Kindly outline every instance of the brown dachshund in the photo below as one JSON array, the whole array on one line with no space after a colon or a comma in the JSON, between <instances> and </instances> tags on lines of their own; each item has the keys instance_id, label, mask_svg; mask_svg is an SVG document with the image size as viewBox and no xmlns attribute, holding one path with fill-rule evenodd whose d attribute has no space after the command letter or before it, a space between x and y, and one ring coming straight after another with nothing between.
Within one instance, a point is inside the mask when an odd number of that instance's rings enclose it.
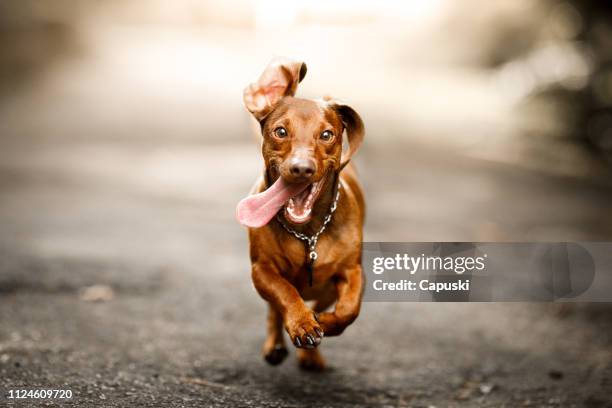
<instances>
[{"instance_id":1,"label":"brown dachshund","mask_svg":"<svg viewBox=\"0 0 612 408\"><path fill-rule=\"evenodd\" d=\"M306 74L306 64L277 57L270 63L257 82L250 85L244 90L244 104L259 123L263 139L262 151L266 169L250 195L239 203L236 212L239 222L249 227L250 250L253 283L259 294L269 303L268 334L263 349L264 358L272 365L280 364L287 355L283 334L283 326L298 351L299 366L306 369L322 370L325 364L317 348L324 336L340 335L359 315L363 286L361 259L362 228L365 209L363 193L349 160L359 147L364 137L364 125L359 115L349 106L328 99L317 101L294 97L297 86ZM343 134L349 147L343 152ZM330 312L325 312L335 301L335 309ZM304 302L314 300L312 308Z\"/></svg>"}]
</instances>

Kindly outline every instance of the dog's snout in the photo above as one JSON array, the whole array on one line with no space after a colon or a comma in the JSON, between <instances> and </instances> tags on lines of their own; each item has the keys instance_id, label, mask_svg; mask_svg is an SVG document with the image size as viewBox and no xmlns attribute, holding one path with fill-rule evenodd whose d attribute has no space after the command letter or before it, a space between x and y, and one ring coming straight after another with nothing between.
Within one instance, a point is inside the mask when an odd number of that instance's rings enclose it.
<instances>
[{"instance_id":1,"label":"dog's snout","mask_svg":"<svg viewBox=\"0 0 612 408\"><path fill-rule=\"evenodd\" d=\"M296 158L291 160L290 165L290 171L293 177L297 177L304 178L308 178L312 177L316 170L315 164L313 160L309 159Z\"/></svg>"}]
</instances>

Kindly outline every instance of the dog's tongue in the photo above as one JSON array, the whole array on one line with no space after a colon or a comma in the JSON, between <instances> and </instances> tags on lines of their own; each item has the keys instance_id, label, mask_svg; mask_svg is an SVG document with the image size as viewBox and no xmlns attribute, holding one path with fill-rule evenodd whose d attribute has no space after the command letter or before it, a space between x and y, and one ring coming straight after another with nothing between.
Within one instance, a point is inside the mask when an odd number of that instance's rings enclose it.
<instances>
[{"instance_id":1,"label":"dog's tongue","mask_svg":"<svg viewBox=\"0 0 612 408\"><path fill-rule=\"evenodd\" d=\"M256 228L266 225L289 199L303 191L308 185L308 183L298 184L289 184L284 182L280 176L275 183L266 190L260 193L246 197L239 202L236 209L236 219L243 225Z\"/></svg>"}]
</instances>

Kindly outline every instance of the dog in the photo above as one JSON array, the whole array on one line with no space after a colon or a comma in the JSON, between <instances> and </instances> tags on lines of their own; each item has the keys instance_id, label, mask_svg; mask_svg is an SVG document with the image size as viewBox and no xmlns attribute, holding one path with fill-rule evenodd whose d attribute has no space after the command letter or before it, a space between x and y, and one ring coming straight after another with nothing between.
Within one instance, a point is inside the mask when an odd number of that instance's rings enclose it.
<instances>
[{"instance_id":1,"label":"dog","mask_svg":"<svg viewBox=\"0 0 612 408\"><path fill-rule=\"evenodd\" d=\"M296 348L300 367L308 370L321 371L326 363L317 349L324 336L337 336L359 316L364 284L361 263L362 230L365 212L364 194L350 160L361 144L365 134L363 121L353 108L327 97L321 100L300 99L294 96L298 85L307 73L306 63L276 57L265 69L258 81L246 87L243 96L245 106L259 124L263 140L261 148L266 169L248 196L237 205L236 214L238 221L248 227L253 284L260 296L269 303L266 338L263 348L263 356L270 365L279 365L288 355L284 340L283 327ZM311 309L305 301L315 301ZM343 153L343 140L348 145ZM325 311L335 304L333 311Z\"/></svg>"}]
</instances>

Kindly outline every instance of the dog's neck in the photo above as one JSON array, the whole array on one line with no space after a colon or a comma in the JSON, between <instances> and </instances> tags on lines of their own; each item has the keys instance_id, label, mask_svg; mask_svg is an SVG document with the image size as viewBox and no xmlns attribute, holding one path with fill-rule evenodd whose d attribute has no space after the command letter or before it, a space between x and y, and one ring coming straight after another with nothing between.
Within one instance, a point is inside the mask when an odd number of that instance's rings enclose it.
<instances>
[{"instance_id":1,"label":"dog's neck","mask_svg":"<svg viewBox=\"0 0 612 408\"><path fill-rule=\"evenodd\" d=\"M334 171L334 173L328 177L320 194L312 209L312 217L308 223L300 225L290 223L285 217L283 208L279 213L281 218L284 223L295 231L302 233L308 236L312 236L320 230L323 225L325 217L330 213L330 209L334 200L337 190L340 177L340 171ZM266 171L266 182L268 188L271 185L268 171ZM278 224L278 220L274 217L273 222ZM279 224L278 227L283 228Z\"/></svg>"}]
</instances>

